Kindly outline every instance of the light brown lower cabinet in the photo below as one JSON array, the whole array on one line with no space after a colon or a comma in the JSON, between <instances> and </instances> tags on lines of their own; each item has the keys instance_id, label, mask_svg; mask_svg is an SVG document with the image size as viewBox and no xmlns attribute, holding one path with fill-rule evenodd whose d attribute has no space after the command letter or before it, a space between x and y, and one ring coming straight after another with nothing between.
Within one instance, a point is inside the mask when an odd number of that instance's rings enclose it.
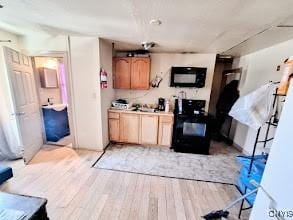
<instances>
[{"instance_id":1,"label":"light brown lower cabinet","mask_svg":"<svg viewBox=\"0 0 293 220\"><path fill-rule=\"evenodd\" d=\"M164 116L160 116L159 123L158 141L158 144L162 146L171 146L172 140L173 123L173 119L172 117Z\"/></svg>"},{"instance_id":2,"label":"light brown lower cabinet","mask_svg":"<svg viewBox=\"0 0 293 220\"><path fill-rule=\"evenodd\" d=\"M159 116L155 115L141 115L140 140L140 144L148 144L157 145L158 141L158 130Z\"/></svg>"},{"instance_id":3,"label":"light brown lower cabinet","mask_svg":"<svg viewBox=\"0 0 293 220\"><path fill-rule=\"evenodd\" d=\"M170 147L172 142L173 120L173 114L165 114L161 115L160 113L153 113L145 114L147 113L140 114L139 112L129 113L125 113L117 111L116 112L109 110L108 114L109 118L109 137L111 141L124 143L145 144L166 146Z\"/></svg>"},{"instance_id":4,"label":"light brown lower cabinet","mask_svg":"<svg viewBox=\"0 0 293 220\"><path fill-rule=\"evenodd\" d=\"M120 113L120 140L121 142L132 143L139 143L140 127L140 116L137 114Z\"/></svg>"},{"instance_id":5,"label":"light brown lower cabinet","mask_svg":"<svg viewBox=\"0 0 293 220\"><path fill-rule=\"evenodd\" d=\"M120 115L119 113L113 113L109 112L108 115L108 121L109 135L109 139L113 141L118 142L120 141L120 117L119 119Z\"/></svg>"}]
</instances>

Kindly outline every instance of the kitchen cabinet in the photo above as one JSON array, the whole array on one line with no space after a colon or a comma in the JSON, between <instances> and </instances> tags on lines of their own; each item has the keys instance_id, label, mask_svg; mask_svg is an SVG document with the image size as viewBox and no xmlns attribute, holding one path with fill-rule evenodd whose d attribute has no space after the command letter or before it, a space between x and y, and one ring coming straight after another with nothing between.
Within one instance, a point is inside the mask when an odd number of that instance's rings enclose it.
<instances>
[{"instance_id":1,"label":"kitchen cabinet","mask_svg":"<svg viewBox=\"0 0 293 220\"><path fill-rule=\"evenodd\" d=\"M114 58L113 66L114 78L113 78L114 80L113 85L115 89L130 89L131 66L131 58Z\"/></svg>"},{"instance_id":2,"label":"kitchen cabinet","mask_svg":"<svg viewBox=\"0 0 293 220\"><path fill-rule=\"evenodd\" d=\"M109 139L113 141L119 142L120 140L120 114L118 113L113 113L109 112L108 114L109 120L108 118L109 130Z\"/></svg>"},{"instance_id":3,"label":"kitchen cabinet","mask_svg":"<svg viewBox=\"0 0 293 220\"><path fill-rule=\"evenodd\" d=\"M141 115L141 119L140 136L140 144L150 144L155 145L157 144L158 136L158 124L159 120L157 119L160 118L156 115Z\"/></svg>"},{"instance_id":4,"label":"kitchen cabinet","mask_svg":"<svg viewBox=\"0 0 293 220\"><path fill-rule=\"evenodd\" d=\"M150 79L150 58L141 57L118 57L113 59L113 71L114 75L113 80L113 84L115 89L130 89L145 90L149 89Z\"/></svg>"},{"instance_id":5,"label":"kitchen cabinet","mask_svg":"<svg viewBox=\"0 0 293 220\"><path fill-rule=\"evenodd\" d=\"M156 113L138 112L129 111L125 110L113 110L109 109L108 112L109 134L109 139L112 141L117 142L139 144L144 144L165 146L170 147L172 142L173 122L173 114L171 113L160 112Z\"/></svg>"},{"instance_id":6,"label":"kitchen cabinet","mask_svg":"<svg viewBox=\"0 0 293 220\"><path fill-rule=\"evenodd\" d=\"M138 114L134 114L122 113L120 115L120 142L133 143L139 143L140 127L140 118Z\"/></svg>"},{"instance_id":7,"label":"kitchen cabinet","mask_svg":"<svg viewBox=\"0 0 293 220\"><path fill-rule=\"evenodd\" d=\"M58 84L57 71L54 69L47 68L43 67L39 67L38 70L40 77L41 87L44 88L58 88Z\"/></svg>"},{"instance_id":8,"label":"kitchen cabinet","mask_svg":"<svg viewBox=\"0 0 293 220\"><path fill-rule=\"evenodd\" d=\"M150 79L150 59L148 58L132 58L131 67L131 89L145 90L149 89Z\"/></svg>"},{"instance_id":9,"label":"kitchen cabinet","mask_svg":"<svg viewBox=\"0 0 293 220\"><path fill-rule=\"evenodd\" d=\"M169 116L160 116L159 121L159 126L158 141L158 145L165 146L166 146L170 147L172 142L172 138L173 124L173 117Z\"/></svg>"}]
</instances>

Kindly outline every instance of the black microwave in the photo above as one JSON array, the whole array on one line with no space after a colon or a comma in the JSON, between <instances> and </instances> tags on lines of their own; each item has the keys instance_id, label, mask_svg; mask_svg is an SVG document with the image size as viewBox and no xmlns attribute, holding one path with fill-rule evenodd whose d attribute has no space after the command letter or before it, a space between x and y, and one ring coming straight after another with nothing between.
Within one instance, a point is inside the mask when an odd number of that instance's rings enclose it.
<instances>
[{"instance_id":1,"label":"black microwave","mask_svg":"<svg viewBox=\"0 0 293 220\"><path fill-rule=\"evenodd\" d=\"M171 70L171 75L170 86L173 87L190 87L201 88L205 86L205 84L207 68L199 67L172 67Z\"/></svg>"}]
</instances>

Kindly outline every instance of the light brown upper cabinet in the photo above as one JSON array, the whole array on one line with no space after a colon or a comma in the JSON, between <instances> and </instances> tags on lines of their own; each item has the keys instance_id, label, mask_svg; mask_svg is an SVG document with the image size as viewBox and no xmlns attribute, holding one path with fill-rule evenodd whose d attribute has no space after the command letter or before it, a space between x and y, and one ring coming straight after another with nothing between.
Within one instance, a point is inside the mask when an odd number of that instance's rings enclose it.
<instances>
[{"instance_id":1,"label":"light brown upper cabinet","mask_svg":"<svg viewBox=\"0 0 293 220\"><path fill-rule=\"evenodd\" d=\"M134 89L145 90L149 89L150 73L150 59L148 58L132 58L131 69L131 89Z\"/></svg>"},{"instance_id":2,"label":"light brown upper cabinet","mask_svg":"<svg viewBox=\"0 0 293 220\"><path fill-rule=\"evenodd\" d=\"M128 57L120 57L118 58L114 58L113 66L114 78L114 82L113 84L115 89L130 89L145 90L149 89L150 73L150 58Z\"/></svg>"},{"instance_id":3,"label":"light brown upper cabinet","mask_svg":"<svg viewBox=\"0 0 293 220\"><path fill-rule=\"evenodd\" d=\"M113 84L115 89L130 89L130 83L131 65L131 58L114 58L113 67L113 71L115 74L113 80L114 80Z\"/></svg>"}]
</instances>

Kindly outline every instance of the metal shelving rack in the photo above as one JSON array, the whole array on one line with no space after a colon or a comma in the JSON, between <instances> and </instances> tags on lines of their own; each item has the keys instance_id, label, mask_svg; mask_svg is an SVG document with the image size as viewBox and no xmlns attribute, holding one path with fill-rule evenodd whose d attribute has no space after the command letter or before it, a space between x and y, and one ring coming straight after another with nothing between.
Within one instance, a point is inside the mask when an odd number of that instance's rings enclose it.
<instances>
[{"instance_id":1,"label":"metal shelving rack","mask_svg":"<svg viewBox=\"0 0 293 220\"><path fill-rule=\"evenodd\" d=\"M258 144L263 143L263 148L266 148L267 143L273 140L275 138L273 137L269 138L269 132L272 126L276 128L278 124L278 121L276 120L276 116L278 109L276 108L275 112L274 112L266 123L267 124L267 128L265 133L265 137L264 140L259 140L260 134L262 127L260 127L257 131L256 139L255 140L253 150L251 157L251 159L248 171L248 175L252 174L251 173L253 162L255 158L255 154L256 150ZM253 204L248 207L244 208L244 201L246 200L242 200L238 216L239 220L241 216L243 210L247 210L252 208ZM277 88L276 91L273 95L274 97L273 104L273 108L275 108L277 101L278 97L286 97L286 95L281 95L277 94ZM246 193L247 189L247 187L246 186L243 195ZM278 82L274 84L278 84L280 82ZM241 190L239 190L241 193L242 194Z\"/></svg>"}]
</instances>

